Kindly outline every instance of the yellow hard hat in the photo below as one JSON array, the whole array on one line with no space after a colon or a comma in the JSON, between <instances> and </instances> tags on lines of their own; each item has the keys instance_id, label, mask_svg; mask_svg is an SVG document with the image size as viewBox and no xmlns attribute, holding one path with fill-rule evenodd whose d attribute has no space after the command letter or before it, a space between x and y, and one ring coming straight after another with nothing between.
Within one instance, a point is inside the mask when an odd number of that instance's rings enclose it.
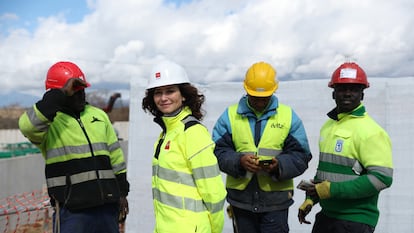
<instances>
[{"instance_id":1,"label":"yellow hard hat","mask_svg":"<svg viewBox=\"0 0 414 233\"><path fill-rule=\"evenodd\" d=\"M261 97L265 97L270 96L277 90L278 86L278 82L276 78L276 71L270 64L263 62L259 62L254 64L247 70L244 81L244 87L247 93L252 96Z\"/></svg>"}]
</instances>

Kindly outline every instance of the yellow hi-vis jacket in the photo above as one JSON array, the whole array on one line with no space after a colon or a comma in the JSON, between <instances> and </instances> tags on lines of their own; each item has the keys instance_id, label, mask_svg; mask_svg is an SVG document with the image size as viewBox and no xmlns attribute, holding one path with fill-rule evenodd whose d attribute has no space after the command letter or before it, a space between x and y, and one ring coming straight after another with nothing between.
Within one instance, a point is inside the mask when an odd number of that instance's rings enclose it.
<instances>
[{"instance_id":1,"label":"yellow hi-vis jacket","mask_svg":"<svg viewBox=\"0 0 414 233\"><path fill-rule=\"evenodd\" d=\"M129 184L126 179L126 165L120 144L110 121L106 113L100 109L87 104L78 118L60 111L54 112L55 116L51 119L46 117L35 104L22 115L19 120L19 128L24 135L41 150L46 163L45 168L46 181L49 195L53 206L57 201L63 207L74 210L83 209L110 203L118 203L120 196L127 196L129 189ZM63 98L61 90L52 90L47 92L41 102L52 102L56 98ZM52 109L53 104L42 104Z\"/></svg>"},{"instance_id":2,"label":"yellow hi-vis jacket","mask_svg":"<svg viewBox=\"0 0 414 233\"><path fill-rule=\"evenodd\" d=\"M154 146L154 150L152 184L154 209L156 222L154 232L157 233L195 232L200 233L218 233L222 232L224 221L224 212L223 208L225 200L226 192L217 161L213 151L215 145L208 131L203 125L198 123L195 118L191 116L191 110L186 106L177 116L157 118L155 120L163 129L159 139Z\"/></svg>"},{"instance_id":3,"label":"yellow hi-vis jacket","mask_svg":"<svg viewBox=\"0 0 414 233\"><path fill-rule=\"evenodd\" d=\"M338 114L335 109L328 113L329 118L325 123L320 131L319 147L320 151L318 169L314 180L320 181L327 180L331 182L330 187L330 198L320 200L320 205L324 214L332 218L368 224L374 227L377 225L379 217L378 201L380 192L392 185L393 178L392 144L388 133L367 113L363 104L361 104L350 113L342 113Z\"/></svg>"},{"instance_id":4,"label":"yellow hi-vis jacket","mask_svg":"<svg viewBox=\"0 0 414 233\"><path fill-rule=\"evenodd\" d=\"M284 142L289 132L291 124L292 112L290 107L282 104L281 103L277 109L278 113L270 117L266 125L258 146L256 147L249 123L247 118L237 113L238 103L229 107L228 111L230 123L232 131L232 138L237 152L246 152L257 154L260 159L270 159L280 154L283 149ZM259 186L263 191L278 191L293 190L293 179L282 180L275 182L266 172L257 174ZM226 187L232 189L243 190L246 188L253 176L251 175L247 175L244 177L235 178L232 176L227 176Z\"/></svg>"}]
</instances>

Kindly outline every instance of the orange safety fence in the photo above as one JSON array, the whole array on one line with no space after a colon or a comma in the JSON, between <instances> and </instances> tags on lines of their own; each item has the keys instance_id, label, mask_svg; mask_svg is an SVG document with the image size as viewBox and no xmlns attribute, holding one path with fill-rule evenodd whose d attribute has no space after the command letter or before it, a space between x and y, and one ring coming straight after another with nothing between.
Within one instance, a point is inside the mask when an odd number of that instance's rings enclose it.
<instances>
[{"instance_id":1,"label":"orange safety fence","mask_svg":"<svg viewBox=\"0 0 414 233\"><path fill-rule=\"evenodd\" d=\"M47 233L52 232L52 221L51 223L52 208L49 202L49 198L45 190L36 190L31 192L27 192L10 196L0 200L0 233Z\"/></svg>"},{"instance_id":2,"label":"orange safety fence","mask_svg":"<svg viewBox=\"0 0 414 233\"><path fill-rule=\"evenodd\" d=\"M53 209L50 204L46 188L42 190L36 190L31 192L27 192L10 196L0 200L0 233L53 233L53 226L52 219ZM125 233L125 224L123 223L119 225L120 229L120 233Z\"/></svg>"}]
</instances>

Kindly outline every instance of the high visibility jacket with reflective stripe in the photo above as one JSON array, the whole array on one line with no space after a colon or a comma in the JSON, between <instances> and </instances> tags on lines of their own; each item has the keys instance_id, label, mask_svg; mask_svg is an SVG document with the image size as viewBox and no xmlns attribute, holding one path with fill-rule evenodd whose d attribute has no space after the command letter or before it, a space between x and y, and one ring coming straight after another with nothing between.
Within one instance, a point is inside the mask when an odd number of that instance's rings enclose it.
<instances>
[{"instance_id":1,"label":"high visibility jacket with reflective stripe","mask_svg":"<svg viewBox=\"0 0 414 233\"><path fill-rule=\"evenodd\" d=\"M218 159L221 171L235 179L240 179L241 184L245 182L246 174L247 171L240 165L240 160L244 153L238 151L241 149L236 148L235 143L233 137L237 141L237 136L243 136L246 130L246 138L249 134L251 145L245 152L260 152L254 145L258 145L261 148L269 149L268 145L276 145L270 147L271 151L283 149L277 156L279 163L279 171L270 174L272 183L282 182L290 180L302 174L308 167L308 163L312 157L309 147L305 129L301 120L297 114L291 109L287 114L292 117L289 119L285 119L286 116L279 116L280 120L284 119L289 121L289 125L285 129L281 130L280 125L273 124L276 128L272 128L272 124L267 121L272 118L272 122L276 121L275 115L282 115L284 110L278 110L280 103L275 95L271 96L270 100L266 108L259 117L248 104L248 96L244 95L238 102L237 114L241 116L249 122L245 122L240 120L238 125L230 121L229 107L221 114L214 126L212 136L216 144L215 149L215 154ZM264 191L260 188L256 172L245 189L241 190L231 188L227 188L227 200L230 204L242 209L252 211L259 213L285 209L292 205L293 187L289 190L285 185L282 191ZM289 131L283 138L274 137L274 142L271 133L273 129L278 133ZM277 140L283 140L283 145L275 146L281 142ZM258 144L262 139L264 144ZM270 190L271 186L265 189ZM236 127L242 127L240 130Z\"/></svg>"},{"instance_id":2,"label":"high visibility jacket with reflective stripe","mask_svg":"<svg viewBox=\"0 0 414 233\"><path fill-rule=\"evenodd\" d=\"M217 160L213 152L214 144L208 131L202 124L195 124L185 129L186 122L192 119L190 109L185 107L176 117L162 117L162 120L158 118L158 122L164 130L159 139L154 145L153 172L152 181L153 199L156 223L154 231L159 233L176 232L189 232L216 233L221 232L224 224L224 214L223 209L226 193L223 181L218 167Z\"/></svg>"},{"instance_id":3,"label":"high visibility jacket with reflective stripe","mask_svg":"<svg viewBox=\"0 0 414 233\"><path fill-rule=\"evenodd\" d=\"M319 143L320 153L318 169L315 178L317 180L327 180L332 182L330 188L331 198L320 200L320 204L324 213L331 217L351 221L364 223L375 227L378 221L379 213L377 206L378 196L380 191L391 186L393 174L392 151L392 147L390 139L385 130L380 126L367 114L363 105L361 105L350 114L339 114L338 116L334 110L328 114L331 118L321 127Z\"/></svg>"},{"instance_id":4,"label":"high visibility jacket with reflective stripe","mask_svg":"<svg viewBox=\"0 0 414 233\"><path fill-rule=\"evenodd\" d=\"M229 117L232 133L232 138L237 152L250 152L258 155L260 159L270 159L280 154L283 149L284 142L290 130L292 114L291 108L280 103L277 109L278 114L272 115L268 120L260 139L258 146L256 147L249 123L248 118L237 113L238 103L229 107L228 110ZM263 191L276 191L293 190L293 179L291 179L275 182L266 172L256 174L257 175L259 186ZM245 177L236 178L232 176L227 176L226 187L239 190L244 190L252 178L252 174L247 173Z\"/></svg>"},{"instance_id":5,"label":"high visibility jacket with reflective stripe","mask_svg":"<svg viewBox=\"0 0 414 233\"><path fill-rule=\"evenodd\" d=\"M81 113L79 119L62 112L58 112L51 123L35 105L20 117L19 126L22 132L28 139L39 147L45 159L46 165L45 169L48 191L53 200L65 205L65 207L72 209L80 209L103 204L119 202L120 189L115 175L126 173L126 166L121 148L114 130L106 113L99 109L89 105L85 105L85 110Z\"/></svg>"}]
</instances>

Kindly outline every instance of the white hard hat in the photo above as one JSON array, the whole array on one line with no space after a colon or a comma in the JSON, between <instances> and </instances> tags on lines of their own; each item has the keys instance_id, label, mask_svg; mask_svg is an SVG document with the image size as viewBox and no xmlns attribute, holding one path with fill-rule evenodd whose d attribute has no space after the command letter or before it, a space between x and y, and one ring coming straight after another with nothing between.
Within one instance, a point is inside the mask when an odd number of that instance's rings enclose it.
<instances>
[{"instance_id":1,"label":"white hard hat","mask_svg":"<svg viewBox=\"0 0 414 233\"><path fill-rule=\"evenodd\" d=\"M147 89L149 89L162 86L171 85L175 84L188 83L190 82L187 74L183 67L173 62L169 61L163 61L153 67Z\"/></svg>"}]
</instances>

